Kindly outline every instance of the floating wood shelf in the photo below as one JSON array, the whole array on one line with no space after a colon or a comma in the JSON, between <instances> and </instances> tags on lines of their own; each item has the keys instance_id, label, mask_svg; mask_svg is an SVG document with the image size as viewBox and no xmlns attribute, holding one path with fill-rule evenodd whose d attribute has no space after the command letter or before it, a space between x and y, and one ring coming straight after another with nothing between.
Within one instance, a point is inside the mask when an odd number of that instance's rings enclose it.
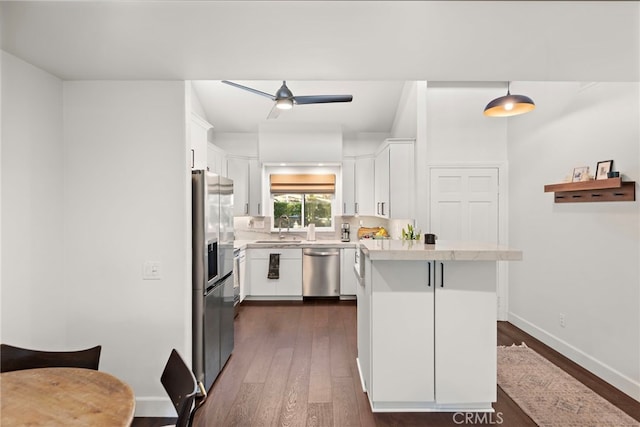
<instances>
[{"instance_id":1,"label":"floating wood shelf","mask_svg":"<svg viewBox=\"0 0 640 427\"><path fill-rule=\"evenodd\" d=\"M558 203L597 202L624 201L635 201L635 182L631 181L623 182L620 177L607 179L545 185L544 192L555 192L554 202Z\"/></svg>"}]
</instances>

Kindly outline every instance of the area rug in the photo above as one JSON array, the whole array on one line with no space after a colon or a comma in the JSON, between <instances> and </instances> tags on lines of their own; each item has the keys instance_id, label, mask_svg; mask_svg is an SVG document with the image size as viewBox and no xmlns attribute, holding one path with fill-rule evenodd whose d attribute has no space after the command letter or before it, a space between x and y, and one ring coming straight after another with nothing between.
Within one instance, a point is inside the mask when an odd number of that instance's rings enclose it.
<instances>
[{"instance_id":1,"label":"area rug","mask_svg":"<svg viewBox=\"0 0 640 427\"><path fill-rule=\"evenodd\" d=\"M549 361L538 354L524 344L520 346L498 347L497 374L498 385L505 391L535 423L542 427L639 427L640 423L619 409Z\"/></svg>"}]
</instances>

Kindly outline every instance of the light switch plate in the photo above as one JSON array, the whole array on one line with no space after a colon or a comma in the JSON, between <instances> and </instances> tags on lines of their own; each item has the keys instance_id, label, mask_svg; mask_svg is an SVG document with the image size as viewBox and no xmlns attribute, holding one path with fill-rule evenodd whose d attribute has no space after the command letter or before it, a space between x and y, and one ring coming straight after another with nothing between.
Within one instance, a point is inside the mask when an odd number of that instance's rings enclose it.
<instances>
[{"instance_id":1,"label":"light switch plate","mask_svg":"<svg viewBox=\"0 0 640 427\"><path fill-rule=\"evenodd\" d=\"M160 261L145 261L143 267L143 280L161 280L161 276Z\"/></svg>"}]
</instances>

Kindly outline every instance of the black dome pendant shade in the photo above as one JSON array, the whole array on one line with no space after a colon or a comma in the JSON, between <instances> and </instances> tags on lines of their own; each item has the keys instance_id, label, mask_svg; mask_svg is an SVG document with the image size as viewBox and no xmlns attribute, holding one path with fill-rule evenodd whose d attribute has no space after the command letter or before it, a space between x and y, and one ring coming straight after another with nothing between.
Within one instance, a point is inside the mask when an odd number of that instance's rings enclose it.
<instances>
[{"instance_id":1,"label":"black dome pendant shade","mask_svg":"<svg viewBox=\"0 0 640 427\"><path fill-rule=\"evenodd\" d=\"M484 110L484 115L491 117L508 117L526 113L535 109L535 104L530 97L522 95L512 95L511 96L509 86L506 95L495 99L488 103Z\"/></svg>"}]
</instances>

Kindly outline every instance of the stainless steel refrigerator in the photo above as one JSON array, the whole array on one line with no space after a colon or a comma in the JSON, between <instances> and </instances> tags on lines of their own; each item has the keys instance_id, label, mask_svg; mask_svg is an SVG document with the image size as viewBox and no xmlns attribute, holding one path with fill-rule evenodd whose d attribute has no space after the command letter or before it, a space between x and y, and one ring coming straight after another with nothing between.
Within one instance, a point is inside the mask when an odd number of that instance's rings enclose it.
<instances>
[{"instance_id":1,"label":"stainless steel refrigerator","mask_svg":"<svg viewBox=\"0 0 640 427\"><path fill-rule=\"evenodd\" d=\"M202 170L192 171L192 269L193 291L192 301L193 369L197 379L209 390L233 351L234 341L233 243L234 238L233 219L233 181L229 179Z\"/></svg>"}]
</instances>

